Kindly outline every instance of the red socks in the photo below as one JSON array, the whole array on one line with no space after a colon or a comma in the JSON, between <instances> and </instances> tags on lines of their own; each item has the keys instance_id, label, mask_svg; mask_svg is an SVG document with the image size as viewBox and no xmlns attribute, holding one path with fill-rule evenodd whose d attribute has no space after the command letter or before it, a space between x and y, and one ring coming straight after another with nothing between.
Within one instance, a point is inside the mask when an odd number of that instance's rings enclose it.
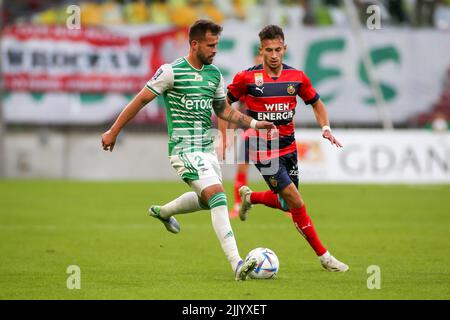
<instances>
[{"instance_id":1,"label":"red socks","mask_svg":"<svg viewBox=\"0 0 450 320\"><path fill-rule=\"evenodd\" d=\"M301 208L295 208L290 210L290 213L295 226L300 233L305 238L316 253L319 256L323 255L327 250L322 244L319 239L315 229L313 225L312 221L306 211L306 207L302 206ZM263 192L252 192L250 198L251 204L263 204L269 207L278 209L283 210L277 194L270 190Z\"/></svg>"},{"instance_id":2,"label":"red socks","mask_svg":"<svg viewBox=\"0 0 450 320\"><path fill-rule=\"evenodd\" d=\"M247 185L247 173L239 172L237 172L236 178L234 186L234 190L235 204L239 204L241 203L241 199L239 193L239 188L245 185Z\"/></svg>"},{"instance_id":3,"label":"red socks","mask_svg":"<svg viewBox=\"0 0 450 320\"><path fill-rule=\"evenodd\" d=\"M278 195L273 192L273 191L269 190L268 191L262 192L252 192L250 198L250 202L253 204L263 204L269 207L278 209L283 210L283 209L280 202L279 203Z\"/></svg>"},{"instance_id":4,"label":"red socks","mask_svg":"<svg viewBox=\"0 0 450 320\"><path fill-rule=\"evenodd\" d=\"M318 257L319 256L323 255L327 250L321 243L311 220L306 211L305 205L300 208L295 208L290 210L292 217L294 223L297 229L305 238L316 253Z\"/></svg>"}]
</instances>

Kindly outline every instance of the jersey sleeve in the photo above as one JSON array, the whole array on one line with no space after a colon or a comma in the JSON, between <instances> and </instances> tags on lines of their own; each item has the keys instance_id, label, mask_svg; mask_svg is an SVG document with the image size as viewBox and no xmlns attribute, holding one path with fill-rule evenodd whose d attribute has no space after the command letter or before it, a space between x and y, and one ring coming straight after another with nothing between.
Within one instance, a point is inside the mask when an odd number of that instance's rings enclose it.
<instances>
[{"instance_id":1,"label":"jersey sleeve","mask_svg":"<svg viewBox=\"0 0 450 320\"><path fill-rule=\"evenodd\" d=\"M237 73L234 78L231 84L229 84L227 88L228 90L227 95L229 99L233 102L240 100L243 96L247 94L247 86L245 80L245 75L244 71L240 71L242 72Z\"/></svg>"},{"instance_id":2,"label":"jersey sleeve","mask_svg":"<svg viewBox=\"0 0 450 320\"><path fill-rule=\"evenodd\" d=\"M214 100L225 100L224 81L222 74L220 77L220 81L215 93Z\"/></svg>"},{"instance_id":3,"label":"jersey sleeve","mask_svg":"<svg viewBox=\"0 0 450 320\"><path fill-rule=\"evenodd\" d=\"M165 91L173 87L174 80L174 76L172 66L169 64L164 64L157 70L151 79L147 82L146 87L155 94L158 95L162 94Z\"/></svg>"},{"instance_id":4,"label":"jersey sleeve","mask_svg":"<svg viewBox=\"0 0 450 320\"><path fill-rule=\"evenodd\" d=\"M305 73L302 72L302 84L298 93L299 97L303 100L306 105L310 104L314 104L320 97L320 96L312 85L310 80Z\"/></svg>"}]
</instances>

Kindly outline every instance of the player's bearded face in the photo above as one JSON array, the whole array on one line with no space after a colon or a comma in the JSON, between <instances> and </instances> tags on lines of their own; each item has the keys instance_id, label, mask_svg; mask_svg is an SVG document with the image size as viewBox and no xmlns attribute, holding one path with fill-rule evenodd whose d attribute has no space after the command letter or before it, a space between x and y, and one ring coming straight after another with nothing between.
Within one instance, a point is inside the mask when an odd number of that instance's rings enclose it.
<instances>
[{"instance_id":1,"label":"player's bearded face","mask_svg":"<svg viewBox=\"0 0 450 320\"><path fill-rule=\"evenodd\" d=\"M213 35L209 32L207 32L204 39L198 43L197 57L203 64L208 65L212 63L215 56L217 52L218 36L219 35Z\"/></svg>"},{"instance_id":2,"label":"player's bearded face","mask_svg":"<svg viewBox=\"0 0 450 320\"><path fill-rule=\"evenodd\" d=\"M286 46L281 38L277 38L275 39L267 39L262 41L261 44L260 52L263 57L264 63L267 66L271 69L276 69L280 67L282 63L287 46Z\"/></svg>"}]
</instances>

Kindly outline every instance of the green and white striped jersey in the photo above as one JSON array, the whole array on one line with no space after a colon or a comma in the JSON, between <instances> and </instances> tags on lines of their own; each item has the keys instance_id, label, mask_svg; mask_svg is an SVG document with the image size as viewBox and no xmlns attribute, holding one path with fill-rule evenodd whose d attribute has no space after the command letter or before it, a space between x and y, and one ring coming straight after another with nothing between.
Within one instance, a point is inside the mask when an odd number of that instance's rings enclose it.
<instances>
[{"instance_id":1,"label":"green and white striped jersey","mask_svg":"<svg viewBox=\"0 0 450 320\"><path fill-rule=\"evenodd\" d=\"M225 100L224 83L223 78L218 68L213 65L204 65L201 70L194 68L184 57L178 59L171 63L162 65L156 72L152 79L150 79L146 85L147 88L157 95L163 94L166 110L169 140L168 144L170 156L199 151L204 152L209 152L213 151L213 137L211 130L212 103L216 100Z\"/></svg>"}]
</instances>

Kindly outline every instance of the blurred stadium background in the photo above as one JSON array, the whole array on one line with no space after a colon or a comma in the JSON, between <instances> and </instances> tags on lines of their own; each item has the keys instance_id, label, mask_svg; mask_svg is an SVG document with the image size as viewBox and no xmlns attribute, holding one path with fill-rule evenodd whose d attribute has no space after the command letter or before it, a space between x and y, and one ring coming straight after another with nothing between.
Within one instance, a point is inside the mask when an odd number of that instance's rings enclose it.
<instances>
[{"instance_id":1,"label":"blurred stadium background","mask_svg":"<svg viewBox=\"0 0 450 320\"><path fill-rule=\"evenodd\" d=\"M361 22L360 32L351 23L345 1L323 0L279 1L275 0L195 1L51 1L25 0L21 1L3 1L2 71L3 75L1 125L1 176L32 178L38 177L96 179L178 179L166 160L165 112L161 99L144 108L122 135L116 152L111 155L99 152L99 133L106 129L131 97L138 91L159 65L187 53L186 29L197 18L208 18L225 25L215 63L222 69L227 84L235 73L251 65L258 46L257 34L263 25L274 22L285 29L288 47L286 63L306 71L328 107L333 128L352 129L373 129L377 131L344 131L341 137L349 152L329 153L316 131L307 139L299 139L300 157L304 166L303 181L339 181L356 180L360 182L384 181L449 182L449 145L443 146L449 134L429 135L432 130L447 132L450 106L450 1L405 0L401 1L352 1ZM313 112L304 107L299 107L296 114L297 129L316 128ZM375 3L381 15L381 29L370 30L366 25L371 13L367 8ZM73 16L73 4L79 7L81 14L79 30ZM224 166L225 179L233 179L234 166ZM393 127L399 131L384 133L380 129ZM415 139L422 139L426 145L413 144ZM255 169L250 176L258 179ZM391 142L398 137L398 146ZM367 65L369 55L372 63Z\"/></svg>"},{"instance_id":2,"label":"blurred stadium background","mask_svg":"<svg viewBox=\"0 0 450 320\"><path fill-rule=\"evenodd\" d=\"M129 212L144 212L150 201L164 202L181 193L183 185L167 160L165 111L162 100L151 102L122 132L113 153L103 152L100 137L135 93L142 87L160 65L187 53L187 27L198 18L209 18L225 26L214 63L222 70L227 85L237 71L250 67L258 47L258 32L266 23L278 24L284 28L288 50L284 62L305 71L327 105L332 127L345 148L338 150L322 139L312 111L299 100L296 117L301 182L320 184L304 188L306 200L310 199L319 227L357 272L349 275L354 281L339 280L312 297L323 298L449 298L448 283L449 218L450 146L450 0L252 0L82 1L30 0L0 1L1 6L0 167L0 215L2 270L3 297L61 297L65 295L52 274L72 263L99 263L89 271L107 266L119 277L128 277L125 287L141 286L141 275L147 282L158 281L160 298L172 297L168 289L181 292L179 298L258 298L233 291L212 296L207 295L209 283L191 279L193 288L200 283L205 291L191 291L167 285L195 274L196 262L177 271L180 278L156 280L144 272L150 258L135 254L148 249L148 224L165 247L184 248L182 242L173 242L154 222L140 221ZM299 238L291 224L285 222L286 232L275 226L267 241L279 255L287 278L297 276L291 267L298 259L291 257ZM367 264L382 262L387 270L392 260L391 292L371 296L355 285L364 287ZM123 297L105 273L97 273L99 293L64 297ZM183 226L200 225L200 236L211 237L211 254L222 260L208 218L195 216ZM246 223L237 233L244 252L259 245L251 232L272 230L265 224L256 229ZM303 250L311 257L311 273L297 284L315 291L316 264L307 248ZM223 165L228 195L231 200L235 165ZM381 18L381 29L372 29L367 25L373 15L370 5L376 5ZM280 298L308 298L308 292L295 290L291 287ZM141 289L124 295L131 297L155 298L154 292ZM187 235L184 242L203 252L208 241L195 241ZM261 189L265 188L253 167L249 179ZM225 269L212 262L210 267L227 279ZM178 251L178 259L189 259L190 248ZM82 251L94 243L103 253ZM328 206L322 195L323 190L332 190ZM165 267L172 267L168 253L164 251ZM260 208L266 219L281 220ZM289 239L285 243L274 236L281 232ZM134 278L128 268L142 270ZM66 275L62 272L57 281L64 284ZM77 7L81 13L79 29L76 16ZM134 238L132 250L125 243ZM38 285L33 289L27 287L29 281ZM97 185L90 180L107 180ZM134 181L129 183L113 182L108 180ZM425 211L428 222L421 223ZM368 246L376 249L366 254ZM277 291L277 283L269 287Z\"/></svg>"}]
</instances>

